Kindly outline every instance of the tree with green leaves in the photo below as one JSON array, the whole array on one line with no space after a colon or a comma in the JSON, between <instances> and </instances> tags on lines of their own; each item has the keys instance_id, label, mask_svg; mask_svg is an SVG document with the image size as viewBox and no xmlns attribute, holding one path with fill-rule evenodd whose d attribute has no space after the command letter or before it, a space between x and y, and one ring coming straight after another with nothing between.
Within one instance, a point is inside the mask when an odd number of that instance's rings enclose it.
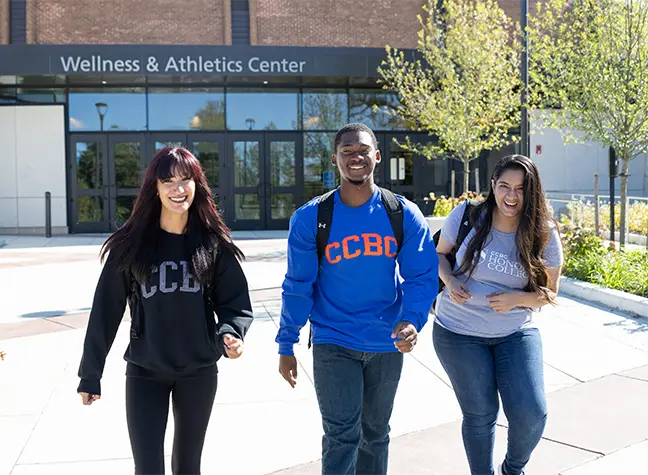
<instances>
[{"instance_id":1,"label":"tree with green leaves","mask_svg":"<svg viewBox=\"0 0 648 475\"><path fill-rule=\"evenodd\" d=\"M408 138L402 147L431 159L451 157L464 163L464 191L468 191L470 162L478 158L483 150L498 149L518 139L510 132L520 125L521 91L520 64L521 54L519 30L494 0L430 0L419 17L420 26L417 50L421 59L409 61L403 52L387 46L387 58L378 70L385 88L398 92L400 104L395 112L420 131L425 131L437 138L436 143L416 144Z\"/></svg>"},{"instance_id":2,"label":"tree with green leaves","mask_svg":"<svg viewBox=\"0 0 648 475\"><path fill-rule=\"evenodd\" d=\"M562 130L564 142L594 141L614 149L621 161L620 206L620 244L625 245L627 225L627 193L629 161L648 150L648 0L548 0L539 6L537 13L529 20L530 56L530 100L533 107L540 109L539 127L548 126ZM575 130L584 132L576 137Z\"/></svg>"}]
</instances>

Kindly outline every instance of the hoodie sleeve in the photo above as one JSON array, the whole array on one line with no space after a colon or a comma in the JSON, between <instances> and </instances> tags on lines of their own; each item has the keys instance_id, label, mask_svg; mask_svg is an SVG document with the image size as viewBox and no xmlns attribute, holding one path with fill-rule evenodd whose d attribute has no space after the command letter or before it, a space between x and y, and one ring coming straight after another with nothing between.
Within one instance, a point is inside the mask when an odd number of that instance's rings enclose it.
<instances>
[{"instance_id":1,"label":"hoodie sleeve","mask_svg":"<svg viewBox=\"0 0 648 475\"><path fill-rule=\"evenodd\" d=\"M114 341L125 310L129 287L129 278L124 272L120 272L114 258L109 254L101 273L96 289L91 310L83 348L83 353L78 374L81 379L77 391L100 395L101 391L100 382L103 372L107 355Z\"/></svg>"},{"instance_id":2,"label":"hoodie sleeve","mask_svg":"<svg viewBox=\"0 0 648 475\"><path fill-rule=\"evenodd\" d=\"M412 323L419 332L427 322L430 309L438 291L438 258L431 231L423 215L417 206L406 200L403 204L404 214L404 240L398 258L400 274L403 279L402 287L403 293L402 309L399 321L406 321Z\"/></svg>"},{"instance_id":3,"label":"hoodie sleeve","mask_svg":"<svg viewBox=\"0 0 648 475\"><path fill-rule=\"evenodd\" d=\"M223 247L217 259L215 270L214 281L211 298L218 321L216 328L217 341L222 354L227 357L223 342L224 334L230 334L239 339L243 340L253 320L253 315L247 281L240 263L234 254Z\"/></svg>"},{"instance_id":4,"label":"hoodie sleeve","mask_svg":"<svg viewBox=\"0 0 648 475\"><path fill-rule=\"evenodd\" d=\"M291 220L287 252L287 271L282 288L282 304L279 331L275 340L279 345L279 355L292 356L294 344L298 343L300 330L308 321L314 302L314 290L319 271L316 238L317 205L311 204L297 211L293 216Z\"/></svg>"}]
</instances>

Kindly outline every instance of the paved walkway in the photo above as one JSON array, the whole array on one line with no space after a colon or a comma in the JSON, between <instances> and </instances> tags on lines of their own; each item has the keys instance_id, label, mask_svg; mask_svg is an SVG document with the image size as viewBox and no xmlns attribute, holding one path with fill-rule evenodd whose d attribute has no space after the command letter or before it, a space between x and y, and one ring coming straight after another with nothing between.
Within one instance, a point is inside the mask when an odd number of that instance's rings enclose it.
<instances>
[{"instance_id":1,"label":"paved walkway","mask_svg":"<svg viewBox=\"0 0 648 475\"><path fill-rule=\"evenodd\" d=\"M91 407L82 406L75 392L77 371L88 311L100 269L96 257L102 237L23 238L1 237L8 243L0 252L0 287L5 297L0 315L0 350L8 355L0 364L0 475L87 475L133 473L124 412L124 364L122 356L127 344L128 322L123 323L106 365L103 398ZM648 322L631 318L561 297L559 307L545 309L537 316L545 346L546 387L549 401L549 421L545 435L528 468L527 474L598 475L642 473L648 465L648 411L643 410L648 396ZM244 267L252 289L256 318L247 338L245 356L238 360L220 363L220 385L205 446L203 473L207 475L228 472L249 475L276 473L302 475L319 473L321 426L312 380L311 354L303 344L295 348L301 368L298 387L293 391L278 375L275 337L280 306L280 286L285 270L285 234L235 236L249 258ZM407 355L392 421L391 474L469 474L460 437L460 412L446 376L433 352L430 324L424 330L414 354ZM506 419L501 417L495 453L499 461L506 445ZM166 446L169 461L173 429L170 421Z\"/></svg>"}]
</instances>

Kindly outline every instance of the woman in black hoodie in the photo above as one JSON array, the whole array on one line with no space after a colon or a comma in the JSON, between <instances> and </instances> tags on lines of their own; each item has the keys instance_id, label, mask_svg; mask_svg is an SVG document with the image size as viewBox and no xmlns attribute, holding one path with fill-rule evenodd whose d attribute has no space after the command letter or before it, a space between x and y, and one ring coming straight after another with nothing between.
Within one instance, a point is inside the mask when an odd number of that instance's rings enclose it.
<instances>
[{"instance_id":1,"label":"woman in black hoodie","mask_svg":"<svg viewBox=\"0 0 648 475\"><path fill-rule=\"evenodd\" d=\"M253 319L247 283L239 262L242 257L219 213L199 161L186 148L167 148L161 150L150 163L131 216L126 223L105 242L101 252L102 261L108 255L96 289L85 340L79 375L81 379L78 390L85 405L90 405L101 397L100 383L107 354L114 340L128 301L131 315L130 342L124 357L127 362L126 399L127 421L136 474L164 474L164 439L171 395L175 425L175 430L171 465L174 474L199 474L202 450L217 387L217 361L221 355L233 359L240 357L243 351L243 338Z\"/></svg>"}]
</instances>

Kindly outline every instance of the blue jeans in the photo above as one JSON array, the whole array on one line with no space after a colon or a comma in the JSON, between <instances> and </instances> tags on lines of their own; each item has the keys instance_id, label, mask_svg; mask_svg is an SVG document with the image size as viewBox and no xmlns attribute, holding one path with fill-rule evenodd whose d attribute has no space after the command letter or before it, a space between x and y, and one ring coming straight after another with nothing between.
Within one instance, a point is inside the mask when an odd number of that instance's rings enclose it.
<instances>
[{"instance_id":1,"label":"blue jeans","mask_svg":"<svg viewBox=\"0 0 648 475\"><path fill-rule=\"evenodd\" d=\"M403 356L400 352L380 353L369 353L352 350L333 344L314 344L313 348L314 382L322 419L324 432L322 443L322 475L383 475L387 473L389 437L389 424L403 363Z\"/></svg>"},{"instance_id":2,"label":"blue jeans","mask_svg":"<svg viewBox=\"0 0 648 475\"><path fill-rule=\"evenodd\" d=\"M544 384L542 346L539 330L533 328L521 330L505 337L497 338L485 338L461 335L447 330L435 323L433 333L433 339L436 352L451 381L463 414L462 433L465 448L472 475L492 475L495 428L499 410L498 391L509 423L507 452L504 462L504 470L507 474L520 475L541 438L546 424L547 412Z\"/></svg>"}]
</instances>

